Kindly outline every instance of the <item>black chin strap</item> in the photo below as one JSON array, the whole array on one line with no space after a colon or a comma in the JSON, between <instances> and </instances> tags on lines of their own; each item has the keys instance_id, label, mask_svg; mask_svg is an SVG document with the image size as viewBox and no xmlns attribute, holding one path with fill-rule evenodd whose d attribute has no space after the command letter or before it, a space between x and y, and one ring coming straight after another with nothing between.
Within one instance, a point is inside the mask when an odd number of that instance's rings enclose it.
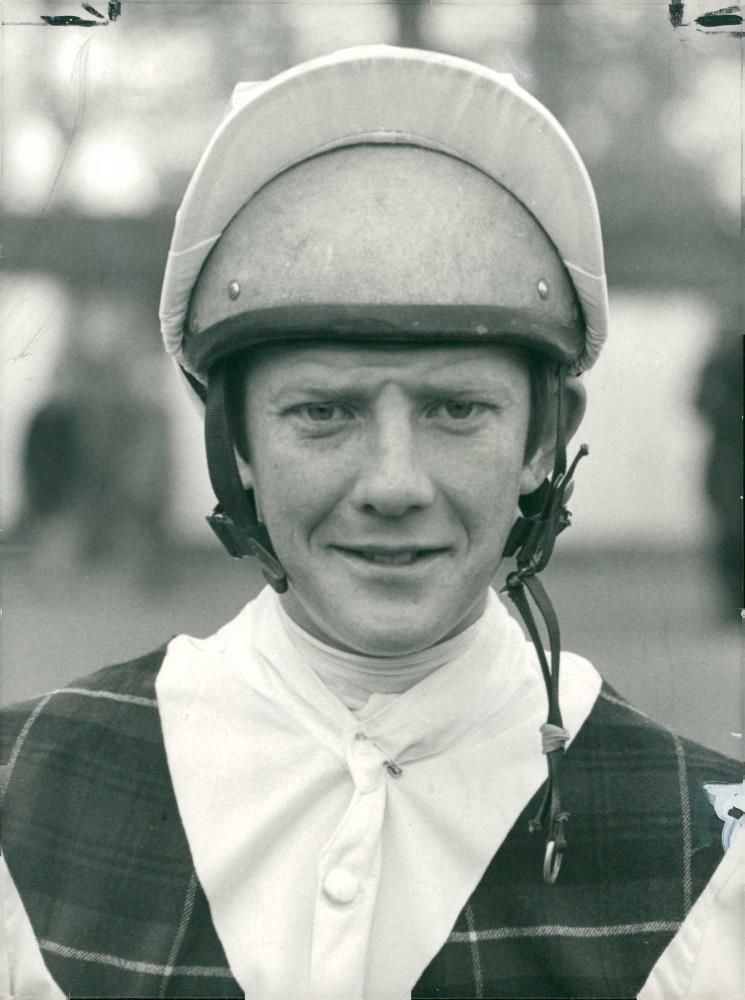
<instances>
[{"instance_id":1,"label":"black chin strap","mask_svg":"<svg viewBox=\"0 0 745 1000\"><path fill-rule=\"evenodd\" d=\"M536 492L520 500L523 516L519 517L508 538L503 555L508 557L516 555L517 569L508 575L504 588L523 620L536 651L547 692L548 712L546 723L541 727L542 749L547 758L548 780L538 812L530 823L530 831L547 830L542 877L552 885L557 879L566 847L566 824L569 816L561 807L559 781L562 758L569 734L563 726L559 697L559 676L561 643L558 619L550 600L537 575L547 565L552 553L557 535L571 524L571 515L566 506L573 488L572 479L579 460L589 452L586 445L581 446L568 471L563 409L564 374L560 372L558 385L556 443L553 472ZM545 624L548 640L550 663L547 659L527 594L529 593Z\"/></svg>"},{"instance_id":2,"label":"black chin strap","mask_svg":"<svg viewBox=\"0 0 745 1000\"><path fill-rule=\"evenodd\" d=\"M280 594L287 590L287 576L272 547L267 531L258 519L253 494L245 489L238 470L228 417L227 370L224 364L210 370L205 415L205 435L208 467L211 484L219 503L206 519L231 556L241 558L251 555L259 559L265 579Z\"/></svg>"}]
</instances>

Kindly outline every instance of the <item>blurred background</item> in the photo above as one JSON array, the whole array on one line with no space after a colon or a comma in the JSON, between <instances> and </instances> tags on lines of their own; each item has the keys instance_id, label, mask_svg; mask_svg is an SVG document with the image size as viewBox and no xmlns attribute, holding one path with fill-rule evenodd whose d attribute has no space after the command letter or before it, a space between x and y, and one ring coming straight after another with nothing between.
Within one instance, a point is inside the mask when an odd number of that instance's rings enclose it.
<instances>
[{"instance_id":1,"label":"blurred background","mask_svg":"<svg viewBox=\"0 0 745 1000\"><path fill-rule=\"evenodd\" d=\"M40 15L72 15L104 20L72 2L6 2L2 3L2 331L2 700L23 699L104 665L142 653L181 631L208 635L259 590L262 581L253 565L229 561L203 520L211 506L198 419L160 350L157 316L159 289L175 211L186 183L238 80L261 80L297 62L352 44L382 42L443 50L509 73L550 108L572 135L594 180L604 226L613 315L607 352L588 378L589 411L581 434L592 454L579 468L572 531L562 537L546 581L561 616L565 646L590 657L612 684L659 720L722 751L741 756L743 723L741 511L743 274L743 39L732 26L702 27L703 6L677 5L672 24L666 3L268 2L151 3L126 0L114 22L93 27L44 25Z\"/></svg>"}]
</instances>

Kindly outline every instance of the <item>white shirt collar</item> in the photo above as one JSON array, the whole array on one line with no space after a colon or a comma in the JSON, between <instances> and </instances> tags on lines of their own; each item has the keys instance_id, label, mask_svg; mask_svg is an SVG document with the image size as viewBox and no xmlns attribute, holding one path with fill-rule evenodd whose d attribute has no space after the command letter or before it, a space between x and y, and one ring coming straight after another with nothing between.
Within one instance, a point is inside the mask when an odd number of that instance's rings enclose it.
<instances>
[{"instance_id":1,"label":"white shirt collar","mask_svg":"<svg viewBox=\"0 0 745 1000\"><path fill-rule=\"evenodd\" d=\"M376 657L350 653L325 644L300 627L285 611L282 602L278 600L277 605L280 619L289 638L306 664L310 666L328 688L334 692L346 706L359 716L362 711L366 716L372 710L423 680L436 670L465 651L473 640L481 627L481 618L469 627L452 637L426 649L401 656ZM372 709L367 705L374 694Z\"/></svg>"},{"instance_id":2,"label":"white shirt collar","mask_svg":"<svg viewBox=\"0 0 745 1000\"><path fill-rule=\"evenodd\" d=\"M361 721L319 680L289 639L277 612L276 596L267 590L208 641L179 637L171 643L156 684L167 755L178 805L197 871L234 976L247 993L256 997L388 998L406 996L444 942L451 927L513 823L546 776L537 727L546 719L546 697L533 651L494 594L490 596L481 626L465 652ZM566 653L562 658L563 711L566 727L575 734L594 704L601 680L587 662ZM393 779L384 765L394 759L404 773Z\"/></svg>"},{"instance_id":3,"label":"white shirt collar","mask_svg":"<svg viewBox=\"0 0 745 1000\"><path fill-rule=\"evenodd\" d=\"M467 738L470 732L478 731L487 718L498 724L499 715L536 684L537 678L521 630L494 593L490 591L485 611L461 652L419 683L365 718L365 730L371 738L382 745L401 763L439 752ZM260 598L263 612L255 643L256 650L285 686L296 695L305 710L298 714L317 736L317 716L324 717L325 740L343 740L359 727L359 720L323 683L289 638L277 611L278 598L266 590ZM235 669L245 673L245 647L240 640L229 644Z\"/></svg>"}]
</instances>

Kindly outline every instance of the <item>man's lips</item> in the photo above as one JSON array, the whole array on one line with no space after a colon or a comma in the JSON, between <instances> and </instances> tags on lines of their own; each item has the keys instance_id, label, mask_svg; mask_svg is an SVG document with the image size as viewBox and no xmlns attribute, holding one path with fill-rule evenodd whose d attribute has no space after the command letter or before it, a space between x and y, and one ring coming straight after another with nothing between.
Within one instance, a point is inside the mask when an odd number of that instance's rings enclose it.
<instances>
[{"instance_id":1,"label":"man's lips","mask_svg":"<svg viewBox=\"0 0 745 1000\"><path fill-rule=\"evenodd\" d=\"M388 546L370 545L348 546L334 545L329 546L345 555L370 563L389 566L407 566L424 562L443 554L449 549L445 546L438 546L413 544L404 546Z\"/></svg>"}]
</instances>

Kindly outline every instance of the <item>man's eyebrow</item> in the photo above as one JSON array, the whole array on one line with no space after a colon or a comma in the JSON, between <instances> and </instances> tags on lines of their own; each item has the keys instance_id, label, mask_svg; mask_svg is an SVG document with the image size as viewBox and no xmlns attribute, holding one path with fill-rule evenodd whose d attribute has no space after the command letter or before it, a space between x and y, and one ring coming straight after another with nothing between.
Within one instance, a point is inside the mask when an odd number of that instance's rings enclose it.
<instances>
[{"instance_id":1,"label":"man's eyebrow","mask_svg":"<svg viewBox=\"0 0 745 1000\"><path fill-rule=\"evenodd\" d=\"M506 379L498 376L468 375L461 377L456 373L447 371L417 376L413 378L400 380L384 376L367 383L358 372L351 371L334 373L326 371L312 373L298 371L288 375L272 389L271 395L277 399L288 396L300 395L319 397L330 395L361 398L375 393L381 385L389 381L396 381L405 391L415 396L434 395L458 396L463 395L512 396L516 388Z\"/></svg>"},{"instance_id":2,"label":"man's eyebrow","mask_svg":"<svg viewBox=\"0 0 745 1000\"><path fill-rule=\"evenodd\" d=\"M308 390L318 388L336 389L346 386L359 386L360 382L359 374L352 371L341 372L331 371L326 368L295 368L288 372L283 372L280 377L276 377L275 391L292 390Z\"/></svg>"}]
</instances>

